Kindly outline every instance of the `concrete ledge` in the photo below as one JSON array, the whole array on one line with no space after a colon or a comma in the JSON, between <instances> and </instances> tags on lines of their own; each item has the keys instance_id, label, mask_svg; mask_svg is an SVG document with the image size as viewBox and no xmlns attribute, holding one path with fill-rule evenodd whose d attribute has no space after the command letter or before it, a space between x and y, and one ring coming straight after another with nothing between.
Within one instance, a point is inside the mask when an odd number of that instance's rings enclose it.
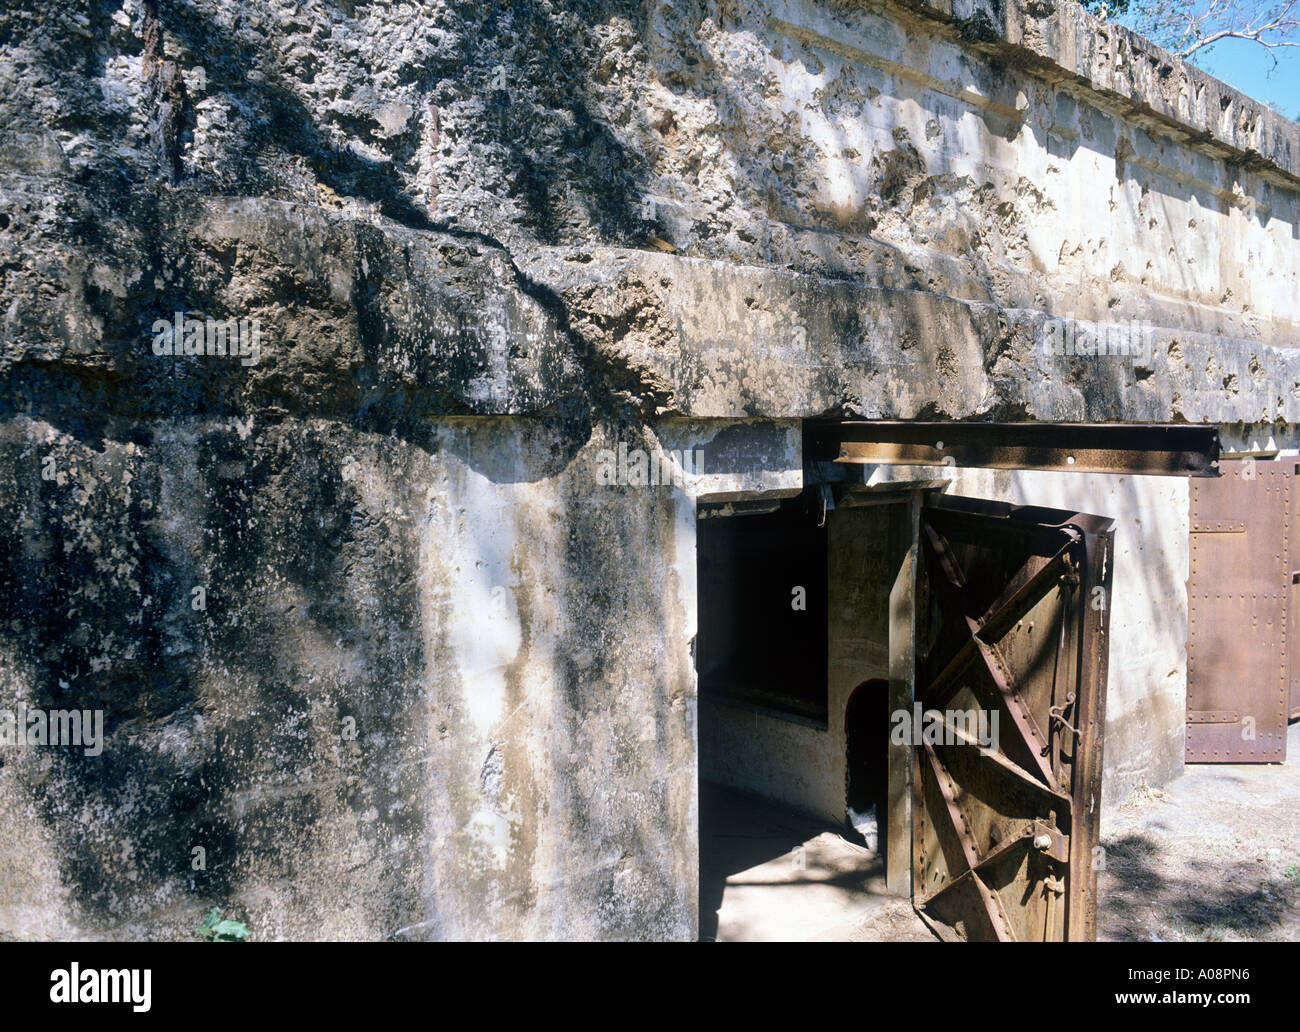
<instances>
[{"instance_id":1,"label":"concrete ledge","mask_svg":"<svg viewBox=\"0 0 1300 1032\"><path fill-rule=\"evenodd\" d=\"M1300 182L1300 126L1124 27L1098 19L1070 0L886 0L883 6L939 22L974 47L1053 82L1070 83L1094 95L1095 102L1136 121L1156 122L1175 136L1293 187Z\"/></svg>"}]
</instances>

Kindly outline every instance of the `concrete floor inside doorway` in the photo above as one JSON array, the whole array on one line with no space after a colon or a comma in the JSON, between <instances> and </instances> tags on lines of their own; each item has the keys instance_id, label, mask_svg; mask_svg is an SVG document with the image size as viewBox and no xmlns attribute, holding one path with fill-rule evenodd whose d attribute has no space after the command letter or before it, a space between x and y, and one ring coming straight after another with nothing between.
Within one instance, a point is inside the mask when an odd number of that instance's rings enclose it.
<instances>
[{"instance_id":1,"label":"concrete floor inside doorway","mask_svg":"<svg viewBox=\"0 0 1300 1032\"><path fill-rule=\"evenodd\" d=\"M886 894L883 858L846 837L847 829L806 817L773 804L706 782L700 785L701 940L710 941L938 941L905 900Z\"/></svg>"},{"instance_id":2,"label":"concrete floor inside doorway","mask_svg":"<svg viewBox=\"0 0 1300 1032\"><path fill-rule=\"evenodd\" d=\"M1098 875L1100 941L1300 941L1300 723L1290 726L1287 764L1190 765L1184 775L1162 789L1140 791L1122 805L1103 812L1102 829L1105 865ZM707 782L700 787L701 841L701 939L716 941L937 941L906 901L885 894L883 859L849 838L851 832Z\"/></svg>"}]
</instances>

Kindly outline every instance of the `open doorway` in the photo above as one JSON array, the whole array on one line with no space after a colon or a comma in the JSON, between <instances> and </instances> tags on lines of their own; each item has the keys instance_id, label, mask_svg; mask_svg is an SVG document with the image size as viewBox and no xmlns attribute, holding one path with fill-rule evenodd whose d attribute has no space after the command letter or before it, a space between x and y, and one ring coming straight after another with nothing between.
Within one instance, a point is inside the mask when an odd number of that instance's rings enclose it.
<instances>
[{"instance_id":1,"label":"open doorway","mask_svg":"<svg viewBox=\"0 0 1300 1032\"><path fill-rule=\"evenodd\" d=\"M906 497L833 505L817 487L791 499L701 508L697 531L700 808L700 937L723 940L873 939L931 938L904 900L887 894L880 828L884 823L890 644L890 594L911 538Z\"/></svg>"},{"instance_id":2,"label":"open doorway","mask_svg":"<svg viewBox=\"0 0 1300 1032\"><path fill-rule=\"evenodd\" d=\"M884 819L888 796L888 769L889 685L887 679L873 679L860 684L850 696L844 717L847 765L846 792L847 820L867 848L883 856Z\"/></svg>"}]
</instances>

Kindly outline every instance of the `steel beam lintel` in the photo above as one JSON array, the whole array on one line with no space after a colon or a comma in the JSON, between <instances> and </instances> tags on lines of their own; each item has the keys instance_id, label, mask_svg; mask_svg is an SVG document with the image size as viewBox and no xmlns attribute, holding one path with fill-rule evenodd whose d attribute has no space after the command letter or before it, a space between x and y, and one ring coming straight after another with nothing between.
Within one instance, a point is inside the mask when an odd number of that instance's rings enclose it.
<instances>
[{"instance_id":1,"label":"steel beam lintel","mask_svg":"<svg viewBox=\"0 0 1300 1032\"><path fill-rule=\"evenodd\" d=\"M1003 469L1030 469L1088 473L1199 477L1218 477L1219 445L1218 427L1185 425L1038 424L925 423L892 421L852 422L813 422L806 425L805 442L807 454L818 460L853 464L943 466Z\"/></svg>"}]
</instances>

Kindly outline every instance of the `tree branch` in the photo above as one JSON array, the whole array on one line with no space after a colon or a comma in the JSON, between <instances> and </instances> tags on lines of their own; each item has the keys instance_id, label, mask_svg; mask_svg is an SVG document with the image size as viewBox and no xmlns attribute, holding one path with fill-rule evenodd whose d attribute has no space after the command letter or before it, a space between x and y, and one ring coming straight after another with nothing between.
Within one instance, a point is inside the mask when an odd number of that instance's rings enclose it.
<instances>
[{"instance_id":1,"label":"tree branch","mask_svg":"<svg viewBox=\"0 0 1300 1032\"><path fill-rule=\"evenodd\" d=\"M1233 38L1253 41L1270 50L1282 47L1300 47L1300 41L1286 40L1266 40L1261 37L1263 33L1274 31L1282 31L1287 28L1300 29L1300 20L1281 27L1270 25L1255 31L1223 30L1202 38L1190 46L1180 51L1178 56L1186 59L1197 52L1224 39Z\"/></svg>"},{"instance_id":2,"label":"tree branch","mask_svg":"<svg viewBox=\"0 0 1300 1032\"><path fill-rule=\"evenodd\" d=\"M1239 0L1211 0L1198 10L1178 0L1146 0L1134 27L1141 33L1163 44L1180 57L1186 59L1226 39L1240 39L1255 42L1268 50L1276 64L1277 59L1274 51L1280 48L1300 46L1300 17L1296 17L1300 0L1289 0L1268 4L1255 0L1244 4Z\"/></svg>"}]
</instances>

